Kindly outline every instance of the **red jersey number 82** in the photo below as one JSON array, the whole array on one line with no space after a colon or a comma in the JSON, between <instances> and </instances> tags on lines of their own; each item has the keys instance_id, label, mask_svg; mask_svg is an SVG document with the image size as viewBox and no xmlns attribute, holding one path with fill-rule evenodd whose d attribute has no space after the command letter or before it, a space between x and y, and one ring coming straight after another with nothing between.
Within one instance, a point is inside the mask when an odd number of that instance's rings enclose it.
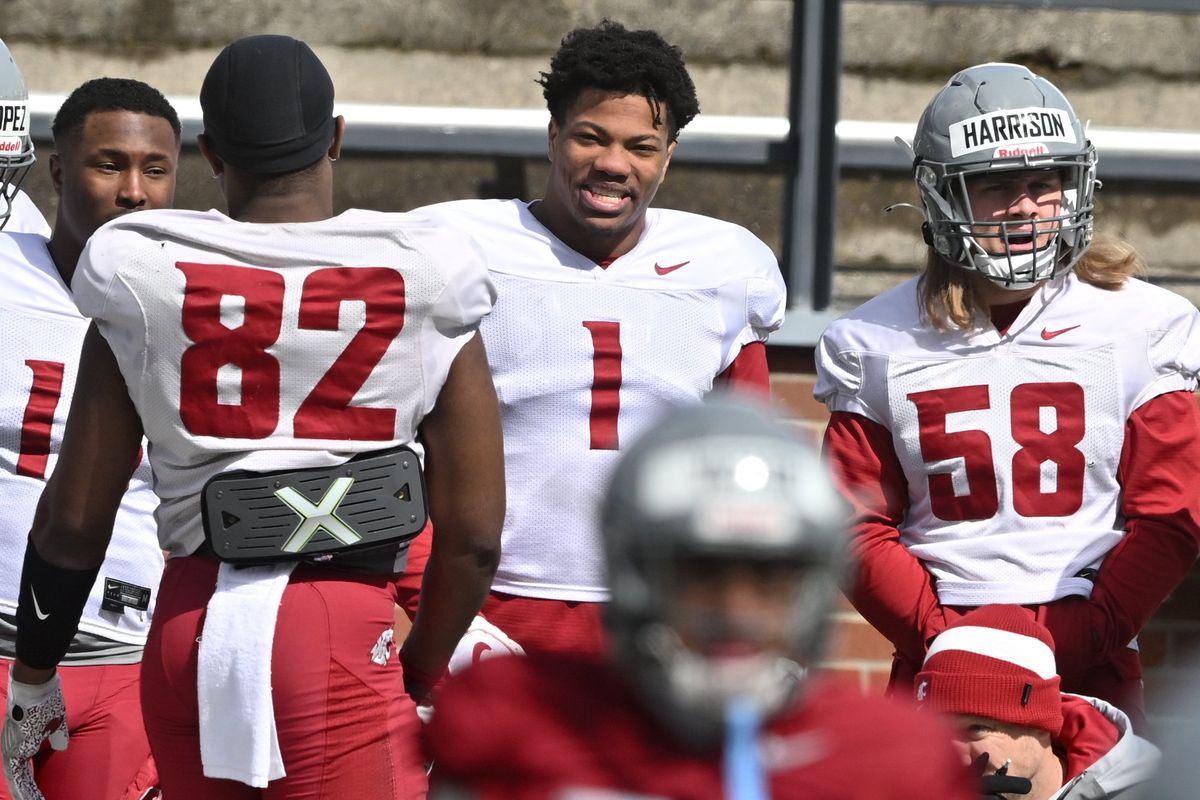
<instances>
[{"instance_id":1,"label":"red jersey number 82","mask_svg":"<svg viewBox=\"0 0 1200 800\"><path fill-rule=\"evenodd\" d=\"M280 414L280 362L267 350L279 339L283 317L285 283L282 276L273 270L239 266L180 262L175 265L185 274L186 284L182 313L183 330L193 343L183 354L181 362L180 413L183 424L192 435L228 438L262 439L276 432ZM396 409L350 405L352 401L405 323L405 284L400 273L384 267L328 267L315 270L303 281L297 326L302 329L337 331L341 302L358 300L365 304L365 323L299 405L292 422L295 438L383 441L394 438ZM218 397L218 371L229 364L240 369L241 390L239 403L222 403ZM244 299L243 324L230 328L221 320L221 299L230 294Z\"/></svg>"}]
</instances>

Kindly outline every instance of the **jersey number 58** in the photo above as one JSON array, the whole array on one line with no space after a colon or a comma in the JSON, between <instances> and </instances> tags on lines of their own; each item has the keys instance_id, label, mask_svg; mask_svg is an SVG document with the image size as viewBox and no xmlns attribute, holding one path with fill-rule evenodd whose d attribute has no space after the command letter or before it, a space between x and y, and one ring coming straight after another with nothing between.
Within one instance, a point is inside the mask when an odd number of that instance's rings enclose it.
<instances>
[{"instance_id":1,"label":"jersey number 58","mask_svg":"<svg viewBox=\"0 0 1200 800\"><path fill-rule=\"evenodd\" d=\"M1019 447L1012 458L1011 469L1014 510L1024 517L1057 517L1073 515L1082 505L1086 456L1077 447L1085 435L1083 387L1071 382L1024 383L1013 388L1009 401L1011 437ZM916 406L922 457L927 464L961 459L969 491L957 494L952 476L944 472L929 473L930 508L938 518L949 521L988 519L999 511L998 485L991 438L984 430L947 431L947 416L952 413L990 408L989 388L986 384L909 393L908 398ZM1054 464L1054 490L1043 490L1042 464ZM1041 421L1043 408L1054 410L1055 428L1044 432Z\"/></svg>"}]
</instances>

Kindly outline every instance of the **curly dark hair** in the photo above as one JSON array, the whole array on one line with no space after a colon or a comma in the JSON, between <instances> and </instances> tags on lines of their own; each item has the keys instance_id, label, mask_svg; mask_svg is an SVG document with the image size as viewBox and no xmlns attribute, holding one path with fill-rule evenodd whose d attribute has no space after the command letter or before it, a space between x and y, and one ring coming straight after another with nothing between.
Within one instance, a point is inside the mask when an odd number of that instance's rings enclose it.
<instances>
[{"instance_id":1,"label":"curly dark hair","mask_svg":"<svg viewBox=\"0 0 1200 800\"><path fill-rule=\"evenodd\" d=\"M57 112L52 124L52 137L56 147L61 147L66 137L81 131L88 115L98 112L111 111L128 111L163 118L171 125L177 142L181 136L181 125L176 111L158 90L139 80L124 78L101 77L87 81L71 92Z\"/></svg>"},{"instance_id":2,"label":"curly dark hair","mask_svg":"<svg viewBox=\"0 0 1200 800\"><path fill-rule=\"evenodd\" d=\"M580 94L587 89L596 88L645 96L651 101L655 111L655 125L661 124L660 105L667 107L670 140L675 140L680 130L693 119L700 110L694 84L686 68L681 50L667 42L654 30L628 30L619 23L606 19L593 28L578 28L567 34L551 61L549 72L541 72L539 81L551 115L560 125Z\"/></svg>"}]
</instances>

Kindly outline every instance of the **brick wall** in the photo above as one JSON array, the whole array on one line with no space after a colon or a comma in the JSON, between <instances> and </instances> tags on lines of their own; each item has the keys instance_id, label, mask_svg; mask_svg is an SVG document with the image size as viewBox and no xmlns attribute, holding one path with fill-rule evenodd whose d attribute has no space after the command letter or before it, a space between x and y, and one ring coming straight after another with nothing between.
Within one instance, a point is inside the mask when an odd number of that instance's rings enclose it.
<instances>
[{"instance_id":1,"label":"brick wall","mask_svg":"<svg viewBox=\"0 0 1200 800\"><path fill-rule=\"evenodd\" d=\"M1170 720L1179 695L1186 694L1200 684L1200 567L1197 567L1167 600L1139 637L1143 660L1149 712L1155 720ZM891 645L872 628L843 600L835 611L833 643L827 666L834 671L850 677L866 690L879 690L886 684L891 658ZM772 346L768 354L772 372L772 386L775 399L805 433L818 441L828 417L825 407L813 399L814 368L811 349Z\"/></svg>"}]
</instances>

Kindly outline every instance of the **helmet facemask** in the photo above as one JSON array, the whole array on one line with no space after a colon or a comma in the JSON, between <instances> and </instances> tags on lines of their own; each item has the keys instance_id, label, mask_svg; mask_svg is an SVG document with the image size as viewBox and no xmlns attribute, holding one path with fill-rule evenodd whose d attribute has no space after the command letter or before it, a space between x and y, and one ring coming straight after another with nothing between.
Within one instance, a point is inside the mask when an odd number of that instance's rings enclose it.
<instances>
[{"instance_id":1,"label":"helmet facemask","mask_svg":"<svg viewBox=\"0 0 1200 800\"><path fill-rule=\"evenodd\" d=\"M1053 279L1070 271L1086 251L1093 236L1095 151L1090 149L1076 159L1060 159L1047 163L1029 159L999 168L990 162L974 167L947 169L947 165L917 164L916 177L925 210L927 242L949 263L980 273L1002 288L1020 289ZM972 207L968 185L972 179L1009 172L1021 172L1051 168L1058 172L1062 183L1058 214L1027 219L981 220ZM1032 251L1014 252L1014 245L1036 240L1047 233L1051 236L1044 245ZM1003 242L1000 254L992 252L984 246L984 239Z\"/></svg>"},{"instance_id":2,"label":"helmet facemask","mask_svg":"<svg viewBox=\"0 0 1200 800\"><path fill-rule=\"evenodd\" d=\"M0 158L0 230L5 226L13 212L15 199L24 180L35 160L31 145L27 157L21 158Z\"/></svg>"},{"instance_id":3,"label":"helmet facemask","mask_svg":"<svg viewBox=\"0 0 1200 800\"><path fill-rule=\"evenodd\" d=\"M667 595L661 600L662 615L647 619L632 632L632 647L640 660L642 675L654 675L655 691L666 698L666 706L686 710L686 731L698 742L715 739L730 709L737 703L752 709L757 718L768 719L790 704L801 689L809 669L820 656L824 644L828 611L837 588L834 574L824 566L807 567L798 563L731 560L717 557L693 560L682 576L671 559L645 566L656 591ZM745 593L750 581L760 581L755 591L765 600L743 601L741 609L722 608L723 576L743 586L731 590ZM711 601L695 602L708 588Z\"/></svg>"}]
</instances>

